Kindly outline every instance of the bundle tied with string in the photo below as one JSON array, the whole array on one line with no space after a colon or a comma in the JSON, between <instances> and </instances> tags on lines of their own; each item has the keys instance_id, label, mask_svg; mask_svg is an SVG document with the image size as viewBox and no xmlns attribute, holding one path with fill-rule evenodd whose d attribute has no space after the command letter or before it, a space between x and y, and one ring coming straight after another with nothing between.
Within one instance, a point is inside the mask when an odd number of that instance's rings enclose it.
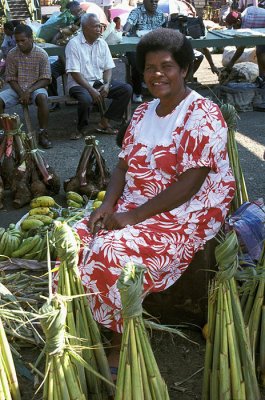
<instances>
[{"instance_id":1,"label":"bundle tied with string","mask_svg":"<svg viewBox=\"0 0 265 400\"><path fill-rule=\"evenodd\" d=\"M37 148L35 136L31 131L27 134L23 132L20 117L16 114L1 114L0 119L0 124L4 132L1 139L0 150L1 171L0 188L2 183L5 189L11 189L13 197L13 207L19 208L29 203L33 197L50 194L50 195L57 194L60 189L60 180L56 173L43 157L42 151ZM1 194L0 190L0 209L1 207Z\"/></svg>"},{"instance_id":2,"label":"bundle tied with string","mask_svg":"<svg viewBox=\"0 0 265 400\"><path fill-rule=\"evenodd\" d=\"M77 368L70 356L69 350L67 349L65 331L67 310L66 305L61 296L54 296L43 305L39 311L41 325L46 338L45 353L46 351L46 362L43 395L43 400L57 400L61 399L68 400L77 400L75 399L85 400L86 398L82 390Z\"/></svg>"},{"instance_id":3,"label":"bundle tied with string","mask_svg":"<svg viewBox=\"0 0 265 400\"><path fill-rule=\"evenodd\" d=\"M158 368L144 324L142 312L143 281L145 270L144 266L135 265L132 263L127 263L120 275L117 286L120 292L122 305L123 327L123 331L121 348L118 371L115 400L129 400L133 399L142 400L154 400L161 399L165 400L169 399L167 388Z\"/></svg>"},{"instance_id":4,"label":"bundle tied with string","mask_svg":"<svg viewBox=\"0 0 265 400\"><path fill-rule=\"evenodd\" d=\"M218 400L240 399L241 400L256 400L260 399L260 395L255 372L254 364L251 355L251 351L249 337L242 313L235 276L238 269L238 251L239 247L235 231L230 231L220 242L215 251L216 259L219 269L214 280L210 283L208 299L208 334L206 344L206 348L204 368L203 389L202 400L209 400L213 399Z\"/></svg>"},{"instance_id":5,"label":"bundle tied with string","mask_svg":"<svg viewBox=\"0 0 265 400\"><path fill-rule=\"evenodd\" d=\"M77 366L82 389L87 396L91 395L96 400L101 400L113 395L114 391L111 375L105 352L103 346L99 329L92 315L87 297L82 283L78 266L78 260L80 245L80 241L79 237L73 229L65 222L56 221L53 236L53 241L57 251L58 256L59 268L57 277L58 281L58 285L57 292L64 296L72 297L71 301L67 303L67 314L66 319L67 333L70 335L69 342L72 346L79 347L78 355L92 368L86 368L79 364ZM80 343L82 343L82 348L80 348Z\"/></svg>"},{"instance_id":6,"label":"bundle tied with string","mask_svg":"<svg viewBox=\"0 0 265 400\"><path fill-rule=\"evenodd\" d=\"M265 329L265 240L263 243L263 249L259 260L258 261L256 268L251 267L242 271L238 274L238 278L243 282L241 289L241 304L243 311L244 320L248 328L249 333L252 356L253 361L255 365L257 376L262 387L265 387L265 345L264 341Z\"/></svg>"}]
</instances>

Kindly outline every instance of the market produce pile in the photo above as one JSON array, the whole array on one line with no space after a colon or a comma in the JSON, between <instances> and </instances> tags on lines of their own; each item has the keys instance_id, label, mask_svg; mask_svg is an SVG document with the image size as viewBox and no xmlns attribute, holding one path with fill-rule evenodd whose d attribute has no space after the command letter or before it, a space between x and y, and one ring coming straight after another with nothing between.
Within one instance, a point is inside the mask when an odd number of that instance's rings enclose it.
<instances>
[{"instance_id":1,"label":"market produce pile","mask_svg":"<svg viewBox=\"0 0 265 400\"><path fill-rule=\"evenodd\" d=\"M56 173L44 158L37 146L35 135L32 133L27 134L22 131L20 119L18 115L1 114L0 119L0 125L4 132L0 137L0 208L3 208L4 190L11 190L13 195L13 207L20 208L29 203L32 198L43 195L54 195L58 193L60 189L60 180Z\"/></svg>"}]
</instances>

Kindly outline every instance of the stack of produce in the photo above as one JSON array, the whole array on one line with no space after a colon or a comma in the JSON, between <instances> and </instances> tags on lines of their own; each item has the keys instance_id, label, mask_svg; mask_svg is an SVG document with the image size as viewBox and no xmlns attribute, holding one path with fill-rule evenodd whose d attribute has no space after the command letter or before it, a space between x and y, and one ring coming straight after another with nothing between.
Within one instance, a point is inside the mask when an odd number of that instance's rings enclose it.
<instances>
[{"instance_id":1,"label":"stack of produce","mask_svg":"<svg viewBox=\"0 0 265 400\"><path fill-rule=\"evenodd\" d=\"M78 370L76 364L73 360L71 349L67 346L65 329L66 325L67 305L60 296L54 296L48 300L39 311L40 320L46 339L45 351L46 355L46 359L45 376L43 392L43 399L48 400L86 400L86 397L82 389L78 374Z\"/></svg>"},{"instance_id":2,"label":"stack of produce","mask_svg":"<svg viewBox=\"0 0 265 400\"><path fill-rule=\"evenodd\" d=\"M14 207L19 208L29 203L33 197L49 194L57 194L60 189L60 180L53 170L44 159L37 147L35 136L31 132L27 135L21 131L21 123L18 115L1 114L0 119L0 123L4 132L4 136L0 148L1 173L1 177L3 181L4 189L11 189L13 194L13 203ZM0 194L0 207L2 198ZM1 191L1 180L0 182L0 193Z\"/></svg>"},{"instance_id":3,"label":"stack of produce","mask_svg":"<svg viewBox=\"0 0 265 400\"><path fill-rule=\"evenodd\" d=\"M17 250L20 246L22 242L22 234L20 230L16 228L15 224L10 224L8 228L5 231L5 229L1 227L0 230L0 260L3 260L7 258L7 257L11 257L13 252Z\"/></svg>"},{"instance_id":4,"label":"stack of produce","mask_svg":"<svg viewBox=\"0 0 265 400\"><path fill-rule=\"evenodd\" d=\"M66 193L67 203L68 207L75 208L83 208L85 204L84 198L79 194L75 192L71 191L69 191Z\"/></svg>"},{"instance_id":5,"label":"stack of produce","mask_svg":"<svg viewBox=\"0 0 265 400\"><path fill-rule=\"evenodd\" d=\"M55 220L62 221L66 221L69 225L73 225L76 221L81 219L86 213L84 198L77 193L71 192L67 194L68 207L64 208L58 205L52 197L48 196L41 196L33 199L30 204L30 208L29 212L18 225L18 227L14 224L10 224L8 229L0 228L0 262L9 258L21 258L27 260L33 260L42 261L47 259L47 234L50 248L50 255L52 260L56 260L56 249L53 241L53 237L52 233L54 226L53 224Z\"/></svg>"},{"instance_id":6,"label":"stack of produce","mask_svg":"<svg viewBox=\"0 0 265 400\"><path fill-rule=\"evenodd\" d=\"M83 392L88 392L93 399L100 400L105 399L113 395L113 386L111 383L111 376L106 356L103 347L99 330L90 310L89 303L82 284L78 267L78 258L80 246L80 240L78 236L67 223L55 221L54 240L60 264L57 278L58 280L58 293L64 296L73 297L71 302L67 303L67 314L66 323L69 335L71 337L69 341L72 346L76 346L80 345L80 339L82 339L82 345L85 349L80 351L80 355L95 372L101 374L104 380L97 378L93 372L78 365L79 376Z\"/></svg>"},{"instance_id":7,"label":"stack of produce","mask_svg":"<svg viewBox=\"0 0 265 400\"><path fill-rule=\"evenodd\" d=\"M81 194L85 194L89 200L96 197L98 192L103 190L106 188L110 175L108 170L107 170L105 162L99 150L94 136L87 136L85 139L85 146L78 164L75 176L69 179L64 182L64 188L65 192L73 191Z\"/></svg>"},{"instance_id":8,"label":"stack of produce","mask_svg":"<svg viewBox=\"0 0 265 400\"><path fill-rule=\"evenodd\" d=\"M248 328L249 333L252 356L253 361L256 367L257 374L261 385L265 388L265 346L264 342L265 338L265 242L264 244L262 253L255 270L253 268L243 271L243 273L239 274L239 279L246 279L242 287L242 291L241 304L243 311L244 320Z\"/></svg>"},{"instance_id":9,"label":"stack of produce","mask_svg":"<svg viewBox=\"0 0 265 400\"><path fill-rule=\"evenodd\" d=\"M244 177L239 158L237 145L235 137L237 124L237 119L238 115L233 105L227 104L223 104L220 108L228 127L228 145L227 145L230 163L235 178L236 184L236 192L231 204L231 211L233 212L239 208L243 203L248 201L248 195Z\"/></svg>"},{"instance_id":10,"label":"stack of produce","mask_svg":"<svg viewBox=\"0 0 265 400\"><path fill-rule=\"evenodd\" d=\"M0 400L20 400L21 398L17 378L13 360L8 341L7 340L1 318L0 316Z\"/></svg>"},{"instance_id":11,"label":"stack of produce","mask_svg":"<svg viewBox=\"0 0 265 400\"><path fill-rule=\"evenodd\" d=\"M206 348L202 400L224 400L229 399L252 400L260 400L260 395L258 385L255 373L255 369L251 354L251 350L247 328L245 324L239 299L236 283L234 276L238 268L238 245L237 236L233 230L226 236L225 240L216 247L216 260L218 264L219 270L209 289L208 312L208 334L206 344Z\"/></svg>"},{"instance_id":12,"label":"stack of produce","mask_svg":"<svg viewBox=\"0 0 265 400\"><path fill-rule=\"evenodd\" d=\"M124 329L122 337L121 351L118 370L117 384L115 396L115 400L133 399L142 400L150 399L151 400L163 399L164 400L169 399L169 397L166 385L160 374L143 321L142 312L143 277L145 268L141 266L136 266L132 263L128 263L121 272L118 284L118 288L121 294L122 308L122 313L124 321Z\"/></svg>"}]
</instances>

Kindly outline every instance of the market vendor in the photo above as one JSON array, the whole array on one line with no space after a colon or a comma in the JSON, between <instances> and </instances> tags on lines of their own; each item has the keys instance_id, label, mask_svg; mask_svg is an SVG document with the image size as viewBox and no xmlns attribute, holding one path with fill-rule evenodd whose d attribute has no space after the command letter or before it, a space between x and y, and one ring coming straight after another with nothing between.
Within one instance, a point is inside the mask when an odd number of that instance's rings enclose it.
<instances>
[{"instance_id":1,"label":"market vendor","mask_svg":"<svg viewBox=\"0 0 265 400\"><path fill-rule=\"evenodd\" d=\"M116 168L114 170L102 205L88 217L77 223L76 229L85 247L80 251L79 265L82 281L88 293L92 310L95 320L114 331L113 344L119 343L122 326L120 295L116 285L122 268L128 262L145 265L148 271L145 276L144 283L145 293L165 290L176 282L189 266L196 252L204 247L206 242L215 236L221 227L228 212L230 203L234 195L235 183L229 164L227 149L227 126L217 105L189 88L185 81L193 62L193 51L189 40L179 32L168 29L157 29L144 36L137 45L136 57L139 70L143 72L145 83L155 99L147 103L142 103L136 110L126 132ZM111 366L118 366L118 355L114 348L108 358Z\"/></svg>"}]
</instances>

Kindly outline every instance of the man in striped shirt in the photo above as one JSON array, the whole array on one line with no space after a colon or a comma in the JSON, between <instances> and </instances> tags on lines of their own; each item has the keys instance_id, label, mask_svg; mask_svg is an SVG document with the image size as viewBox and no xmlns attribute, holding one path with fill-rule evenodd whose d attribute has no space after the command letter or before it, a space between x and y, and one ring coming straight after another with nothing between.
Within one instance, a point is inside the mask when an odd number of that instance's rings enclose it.
<instances>
[{"instance_id":1,"label":"man in striped shirt","mask_svg":"<svg viewBox=\"0 0 265 400\"><path fill-rule=\"evenodd\" d=\"M48 96L46 88L49 84L51 80L50 67L47 53L42 49L33 43L33 34L32 30L29 26L20 24L16 27L14 32L17 46L8 53L6 61L6 81L11 87L0 93L0 114L4 112L4 109L17 105L17 104L28 105L32 103L37 105L38 111L39 132L38 137L38 144L44 148L51 148L52 146L47 134L49 112L48 107Z\"/></svg>"}]
</instances>

